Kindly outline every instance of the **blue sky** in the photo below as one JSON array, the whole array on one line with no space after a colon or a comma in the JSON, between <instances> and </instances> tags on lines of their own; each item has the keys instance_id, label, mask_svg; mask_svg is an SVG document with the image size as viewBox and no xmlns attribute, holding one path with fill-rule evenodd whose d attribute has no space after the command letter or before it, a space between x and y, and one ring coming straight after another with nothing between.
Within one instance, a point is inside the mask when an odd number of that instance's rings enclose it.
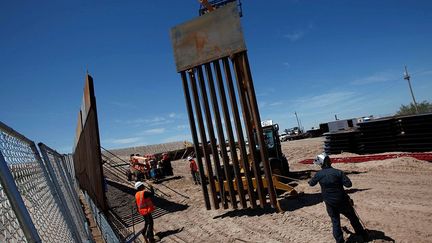
<instances>
[{"instance_id":1,"label":"blue sky","mask_svg":"<svg viewBox=\"0 0 432 243\"><path fill-rule=\"evenodd\" d=\"M0 14L0 120L37 142L41 141L62 152L70 152L73 143L78 111L80 107L86 68L94 78L102 147L115 148L191 139L180 78L176 72L169 34L169 28L197 16L199 4L194 0L177 1L1 1ZM412 84L417 101L432 100L432 1L323 1L281 0L277 1L243 1L243 14L242 23L262 119L272 119L283 128L296 126L294 112L297 111L303 126L307 129L333 119L336 113L340 119L370 115L380 116L393 114L400 106L411 101L407 83L402 77L404 64L412 74Z\"/></svg>"}]
</instances>

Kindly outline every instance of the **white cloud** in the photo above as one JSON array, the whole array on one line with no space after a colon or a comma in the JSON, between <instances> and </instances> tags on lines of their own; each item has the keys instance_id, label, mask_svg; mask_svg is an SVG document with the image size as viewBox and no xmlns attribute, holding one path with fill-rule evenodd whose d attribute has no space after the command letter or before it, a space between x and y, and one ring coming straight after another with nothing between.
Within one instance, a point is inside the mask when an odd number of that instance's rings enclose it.
<instances>
[{"instance_id":1,"label":"white cloud","mask_svg":"<svg viewBox=\"0 0 432 243\"><path fill-rule=\"evenodd\" d=\"M399 77L392 72L387 72L382 72L376 73L372 75L365 77L357 79L351 82L351 84L356 85L364 85L368 84L377 83L386 82L398 79L402 79L402 75L399 75Z\"/></svg>"},{"instance_id":2,"label":"white cloud","mask_svg":"<svg viewBox=\"0 0 432 243\"><path fill-rule=\"evenodd\" d=\"M335 92L331 92L313 96L308 96L299 98L295 100L296 106L301 108L302 109L312 109L317 110L320 108L325 107L329 107L342 104L345 102L350 100L357 96L357 94L353 92L349 91L337 91Z\"/></svg>"},{"instance_id":3,"label":"white cloud","mask_svg":"<svg viewBox=\"0 0 432 243\"><path fill-rule=\"evenodd\" d=\"M105 140L104 143L119 145L124 145L138 143L136 142L142 141L142 137L130 137L126 138L114 138Z\"/></svg>"},{"instance_id":4,"label":"white cloud","mask_svg":"<svg viewBox=\"0 0 432 243\"><path fill-rule=\"evenodd\" d=\"M289 33L284 35L284 37L288 39L292 42L294 42L299 40L304 37L305 33L304 31L293 31L295 32Z\"/></svg>"},{"instance_id":5,"label":"white cloud","mask_svg":"<svg viewBox=\"0 0 432 243\"><path fill-rule=\"evenodd\" d=\"M136 125L153 126L157 126L167 124L174 122L172 119L168 119L164 117L158 116L151 118L138 118L124 121L125 124L132 125Z\"/></svg>"},{"instance_id":6,"label":"white cloud","mask_svg":"<svg viewBox=\"0 0 432 243\"><path fill-rule=\"evenodd\" d=\"M277 106L285 104L281 101L277 101L277 102L270 103L269 106Z\"/></svg>"},{"instance_id":7,"label":"white cloud","mask_svg":"<svg viewBox=\"0 0 432 243\"><path fill-rule=\"evenodd\" d=\"M119 107L120 108L128 108L135 109L136 107L137 106L130 103L119 101L109 101L108 104Z\"/></svg>"},{"instance_id":8,"label":"white cloud","mask_svg":"<svg viewBox=\"0 0 432 243\"><path fill-rule=\"evenodd\" d=\"M155 129L150 129L143 131L143 133L141 134L148 135L155 135L164 133L167 130L164 128L153 128Z\"/></svg>"},{"instance_id":9,"label":"white cloud","mask_svg":"<svg viewBox=\"0 0 432 243\"><path fill-rule=\"evenodd\" d=\"M178 134L176 135L164 138L162 141L162 143L174 142L181 141L191 141L191 138L189 134Z\"/></svg>"},{"instance_id":10,"label":"white cloud","mask_svg":"<svg viewBox=\"0 0 432 243\"><path fill-rule=\"evenodd\" d=\"M168 115L171 119L172 118L176 117L176 113L173 112Z\"/></svg>"},{"instance_id":11,"label":"white cloud","mask_svg":"<svg viewBox=\"0 0 432 243\"><path fill-rule=\"evenodd\" d=\"M183 124L181 125L177 125L177 129L180 130L184 130L189 128L189 125Z\"/></svg>"}]
</instances>

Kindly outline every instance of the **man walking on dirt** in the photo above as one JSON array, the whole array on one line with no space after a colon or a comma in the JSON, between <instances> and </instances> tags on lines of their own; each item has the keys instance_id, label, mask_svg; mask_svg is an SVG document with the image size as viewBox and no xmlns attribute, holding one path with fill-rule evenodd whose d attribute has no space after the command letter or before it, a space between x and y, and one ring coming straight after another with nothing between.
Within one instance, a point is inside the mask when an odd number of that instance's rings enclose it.
<instances>
[{"instance_id":1,"label":"man walking on dirt","mask_svg":"<svg viewBox=\"0 0 432 243\"><path fill-rule=\"evenodd\" d=\"M364 240L367 240L367 233L361 224L356 214L352 205L352 201L344 190L344 186L348 188L352 186L352 183L348 177L341 171L333 168L329 156L324 153L317 156L314 163L321 166L322 170L317 172L313 178L308 182L310 186L315 186L318 182L321 187L322 195L328 214L331 218L333 229L333 235L337 243L344 242L343 234L341 229L340 218L340 214L341 214L348 218L352 226L357 234L362 236Z\"/></svg>"},{"instance_id":2,"label":"man walking on dirt","mask_svg":"<svg viewBox=\"0 0 432 243\"><path fill-rule=\"evenodd\" d=\"M137 191L135 195L136 202L137 208L139 212L144 218L145 224L144 229L142 233L144 237L147 241L151 243L155 242L153 230L153 218L151 213L155 210L155 208L153 204L152 199L154 195L154 190L152 186L150 186L150 191L145 190L145 187L143 182L136 182L135 184L135 188Z\"/></svg>"},{"instance_id":3,"label":"man walking on dirt","mask_svg":"<svg viewBox=\"0 0 432 243\"><path fill-rule=\"evenodd\" d=\"M200 182L198 170L198 167L196 163L192 157L190 156L189 155L188 160L190 163L189 165L192 176L193 182L194 180L195 185L197 184L201 184Z\"/></svg>"}]
</instances>

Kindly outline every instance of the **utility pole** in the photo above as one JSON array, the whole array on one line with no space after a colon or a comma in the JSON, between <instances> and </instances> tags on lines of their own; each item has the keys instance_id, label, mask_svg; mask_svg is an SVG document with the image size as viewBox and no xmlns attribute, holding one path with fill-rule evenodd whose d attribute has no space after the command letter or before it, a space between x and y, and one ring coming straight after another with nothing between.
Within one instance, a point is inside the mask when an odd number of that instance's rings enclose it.
<instances>
[{"instance_id":1,"label":"utility pole","mask_svg":"<svg viewBox=\"0 0 432 243\"><path fill-rule=\"evenodd\" d=\"M408 81L409 86L412 97L416 111L417 115L419 113L417 105L413 92L411 85L410 79L410 75L409 75L407 70L407 66L405 64L405 68L404 79Z\"/></svg>"},{"instance_id":2,"label":"utility pole","mask_svg":"<svg viewBox=\"0 0 432 243\"><path fill-rule=\"evenodd\" d=\"M296 111L295 114L298 125L298 128L301 129L298 117Z\"/></svg>"}]
</instances>

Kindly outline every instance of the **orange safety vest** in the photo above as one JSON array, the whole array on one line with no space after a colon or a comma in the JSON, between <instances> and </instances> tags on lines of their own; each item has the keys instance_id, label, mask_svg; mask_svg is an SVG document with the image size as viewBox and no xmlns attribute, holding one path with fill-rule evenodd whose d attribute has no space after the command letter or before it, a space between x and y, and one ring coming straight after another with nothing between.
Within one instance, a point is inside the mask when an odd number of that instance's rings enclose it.
<instances>
[{"instance_id":1,"label":"orange safety vest","mask_svg":"<svg viewBox=\"0 0 432 243\"><path fill-rule=\"evenodd\" d=\"M149 198L144 198L144 191L140 191L135 194L135 196L137 205L139 213L144 216L154 211L155 210L155 206L153 204L152 200Z\"/></svg>"}]
</instances>

